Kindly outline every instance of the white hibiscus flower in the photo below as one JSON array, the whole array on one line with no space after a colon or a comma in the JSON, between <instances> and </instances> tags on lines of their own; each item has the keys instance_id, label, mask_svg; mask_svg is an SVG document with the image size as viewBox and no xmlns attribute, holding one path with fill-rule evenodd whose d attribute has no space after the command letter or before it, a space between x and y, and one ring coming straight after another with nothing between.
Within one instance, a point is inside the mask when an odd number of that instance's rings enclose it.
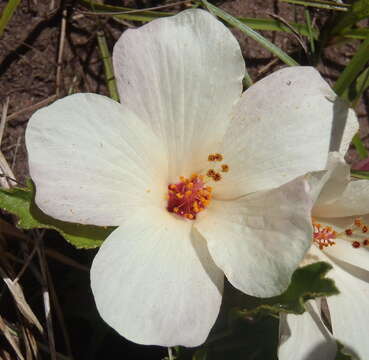
<instances>
[{"instance_id":1,"label":"white hibiscus flower","mask_svg":"<svg viewBox=\"0 0 369 360\"><path fill-rule=\"evenodd\" d=\"M210 14L201 10L187 10L174 17L156 20L136 30L127 30L115 45L113 57L121 104L99 95L81 94L69 96L35 113L30 121L26 135L31 175L37 186L36 201L39 207L51 216L65 221L118 227L103 244L94 260L91 271L91 285L98 310L104 320L123 336L137 343L146 344L195 346L204 342L217 317L221 301L224 274L235 287L248 294L261 297L276 295L285 290L292 274L310 245L312 230L309 216L312 205L306 180L298 177L308 172L325 169L328 149L346 149L356 128L355 115L337 111L342 105L328 85L312 67L295 67L283 69L263 79L242 94L242 81L245 69L240 47L230 31Z\"/></svg>"},{"instance_id":2,"label":"white hibiscus flower","mask_svg":"<svg viewBox=\"0 0 369 360\"><path fill-rule=\"evenodd\" d=\"M281 335L288 340L283 339L279 351L279 360L334 360L336 352L336 339L345 345L345 349L364 360L369 358L369 347L366 338L369 320L369 181L365 180L350 181L350 169L343 159L335 154L328 169L330 173L330 178L324 186L312 212L314 229L313 244L306 257L305 262L326 261L334 267L329 273L329 277L333 278L341 294L331 296L326 299L328 306L333 336L323 323L321 313L321 299L314 301L309 301L306 307L307 311L302 315L283 315L281 323Z\"/></svg>"}]
</instances>

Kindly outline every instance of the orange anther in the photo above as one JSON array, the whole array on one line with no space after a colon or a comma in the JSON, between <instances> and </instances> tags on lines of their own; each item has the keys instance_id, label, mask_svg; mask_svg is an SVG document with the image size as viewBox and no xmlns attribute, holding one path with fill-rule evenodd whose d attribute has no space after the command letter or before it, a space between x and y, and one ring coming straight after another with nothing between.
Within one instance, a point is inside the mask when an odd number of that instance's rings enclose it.
<instances>
[{"instance_id":1,"label":"orange anther","mask_svg":"<svg viewBox=\"0 0 369 360\"><path fill-rule=\"evenodd\" d=\"M216 180L216 182L221 180L222 178L222 177L219 173L215 173L213 177L212 177L215 182Z\"/></svg>"},{"instance_id":2,"label":"orange anther","mask_svg":"<svg viewBox=\"0 0 369 360\"><path fill-rule=\"evenodd\" d=\"M228 172L229 170L229 166L227 164L223 164L222 166L221 164L221 168L222 170L220 171L224 172Z\"/></svg>"}]
</instances>

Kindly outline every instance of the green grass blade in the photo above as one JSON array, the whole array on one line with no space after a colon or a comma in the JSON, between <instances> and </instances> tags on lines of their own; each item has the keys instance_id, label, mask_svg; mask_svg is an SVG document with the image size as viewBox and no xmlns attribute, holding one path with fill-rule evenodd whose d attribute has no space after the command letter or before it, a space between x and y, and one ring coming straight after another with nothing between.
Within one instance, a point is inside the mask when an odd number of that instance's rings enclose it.
<instances>
[{"instance_id":1,"label":"green grass blade","mask_svg":"<svg viewBox=\"0 0 369 360\"><path fill-rule=\"evenodd\" d=\"M350 98L352 89L355 88L355 80L363 89L368 81L365 72L363 72L363 78L358 77L359 74L363 69L366 64L369 60L369 35L362 43L354 56L341 74L336 83L334 87L335 92L341 97L349 101L351 100ZM356 149L361 159L364 159L368 157L368 152L361 140L358 134L356 134L352 142ZM354 97L355 104L359 98L360 98L361 94L359 88L359 97L357 93Z\"/></svg>"},{"instance_id":2,"label":"green grass blade","mask_svg":"<svg viewBox=\"0 0 369 360\"><path fill-rule=\"evenodd\" d=\"M94 15L110 15L120 19L147 22L157 18L175 15L175 13L149 10L142 9L142 10L124 7L101 4L93 1L85 0L78 0L82 5L94 11ZM237 17L238 20L255 30L291 32L291 29L278 20L272 19L260 19ZM291 23L291 25L301 36L309 36L309 30L305 24ZM316 40L319 34L318 30L313 28L313 35ZM133 9L136 13L130 13ZM195 4L193 8L198 7Z\"/></svg>"},{"instance_id":3,"label":"green grass blade","mask_svg":"<svg viewBox=\"0 0 369 360\"><path fill-rule=\"evenodd\" d=\"M9 0L3 11L1 15L0 22L0 37L1 37L4 31L4 30L11 19L15 11L19 4L20 4L21 0Z\"/></svg>"},{"instance_id":4,"label":"green grass blade","mask_svg":"<svg viewBox=\"0 0 369 360\"><path fill-rule=\"evenodd\" d=\"M281 0L279 1L297 5L309 6L312 7L325 9L339 11L348 11L349 7L349 5L336 3L332 1L314 1L294 0Z\"/></svg>"},{"instance_id":5,"label":"green grass blade","mask_svg":"<svg viewBox=\"0 0 369 360\"><path fill-rule=\"evenodd\" d=\"M354 56L341 74L336 83L334 87L335 92L340 96L344 93L355 80L356 78L363 69L366 64L369 60L369 35L360 46Z\"/></svg>"},{"instance_id":6,"label":"green grass blade","mask_svg":"<svg viewBox=\"0 0 369 360\"><path fill-rule=\"evenodd\" d=\"M230 25L236 27L248 36L258 42L272 53L279 58L285 63L291 66L295 66L299 64L283 51L261 35L242 22L236 18L217 7L211 4L206 0L202 0L205 7L212 13L222 19Z\"/></svg>"},{"instance_id":7,"label":"green grass blade","mask_svg":"<svg viewBox=\"0 0 369 360\"><path fill-rule=\"evenodd\" d=\"M280 21L276 19L257 19L253 18L235 17L240 21L254 30L277 31L292 33L291 29ZM305 24L294 23L290 23L291 27L293 27L300 35L309 37L310 35L315 39L317 39L319 35L319 31L314 28L309 29Z\"/></svg>"},{"instance_id":8,"label":"green grass blade","mask_svg":"<svg viewBox=\"0 0 369 360\"><path fill-rule=\"evenodd\" d=\"M345 37L345 38L354 39L365 40L369 35L369 28L358 28L354 29L347 29L342 31L339 35Z\"/></svg>"},{"instance_id":9,"label":"green grass blade","mask_svg":"<svg viewBox=\"0 0 369 360\"><path fill-rule=\"evenodd\" d=\"M143 10L124 7L109 5L97 3L98 2L87 0L79 0L80 4L92 10L95 15L108 15L116 17L122 19L127 20L147 22L157 18L169 16L174 15L174 13L170 12L153 11L142 9ZM134 10L134 14L130 12Z\"/></svg>"},{"instance_id":10,"label":"green grass blade","mask_svg":"<svg viewBox=\"0 0 369 360\"><path fill-rule=\"evenodd\" d=\"M361 160L362 159L366 159L368 156L368 152L360 138L359 134L356 134L353 139L352 142Z\"/></svg>"},{"instance_id":11,"label":"green grass blade","mask_svg":"<svg viewBox=\"0 0 369 360\"><path fill-rule=\"evenodd\" d=\"M330 34L331 36L335 35L339 35L346 30L350 28L361 20L367 19L369 16L369 0L354 0L348 12L340 14L336 21L334 26L330 30Z\"/></svg>"},{"instance_id":12,"label":"green grass blade","mask_svg":"<svg viewBox=\"0 0 369 360\"><path fill-rule=\"evenodd\" d=\"M247 70L247 67L245 71L245 76L243 80L244 86L244 87L248 88L249 87L253 84L253 82Z\"/></svg>"},{"instance_id":13,"label":"green grass blade","mask_svg":"<svg viewBox=\"0 0 369 360\"><path fill-rule=\"evenodd\" d=\"M310 50L313 55L315 52L314 31L311 18L309 9L307 7L304 12L307 26L309 34L308 39L309 37L310 46Z\"/></svg>"},{"instance_id":14,"label":"green grass blade","mask_svg":"<svg viewBox=\"0 0 369 360\"><path fill-rule=\"evenodd\" d=\"M350 87L346 88L341 97L351 103L353 108L355 108L360 98L367 88L369 88L369 67L363 71L351 85Z\"/></svg>"},{"instance_id":15,"label":"green grass blade","mask_svg":"<svg viewBox=\"0 0 369 360\"><path fill-rule=\"evenodd\" d=\"M98 31L97 36L98 44L101 56L103 61L106 80L107 85L109 92L111 98L116 101L119 101L119 96L115 80L111 57L107 44L105 36L102 31Z\"/></svg>"}]
</instances>

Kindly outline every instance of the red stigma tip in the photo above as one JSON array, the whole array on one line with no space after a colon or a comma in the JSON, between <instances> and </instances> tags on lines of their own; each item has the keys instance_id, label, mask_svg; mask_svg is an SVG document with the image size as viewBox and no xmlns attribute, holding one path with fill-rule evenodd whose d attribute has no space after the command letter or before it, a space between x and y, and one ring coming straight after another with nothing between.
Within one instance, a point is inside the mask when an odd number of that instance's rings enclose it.
<instances>
[{"instance_id":1,"label":"red stigma tip","mask_svg":"<svg viewBox=\"0 0 369 360\"><path fill-rule=\"evenodd\" d=\"M352 241L352 246L355 248L359 248L360 247L360 243L358 241L354 241L353 243Z\"/></svg>"},{"instance_id":2,"label":"red stigma tip","mask_svg":"<svg viewBox=\"0 0 369 360\"><path fill-rule=\"evenodd\" d=\"M350 229L346 229L345 231L346 235L351 236L353 233L354 232Z\"/></svg>"}]
</instances>

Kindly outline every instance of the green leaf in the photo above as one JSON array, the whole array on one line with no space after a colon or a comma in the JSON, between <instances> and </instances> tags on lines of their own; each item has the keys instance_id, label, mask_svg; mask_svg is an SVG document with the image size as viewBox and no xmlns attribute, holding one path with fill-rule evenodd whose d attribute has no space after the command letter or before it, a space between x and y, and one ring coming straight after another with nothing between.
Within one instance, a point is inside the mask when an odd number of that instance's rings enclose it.
<instances>
[{"instance_id":1,"label":"green leaf","mask_svg":"<svg viewBox=\"0 0 369 360\"><path fill-rule=\"evenodd\" d=\"M346 30L341 31L339 35L349 39L353 39L364 40L369 36L369 29L367 28L356 28L352 29L350 28Z\"/></svg>"},{"instance_id":2,"label":"green leaf","mask_svg":"<svg viewBox=\"0 0 369 360\"><path fill-rule=\"evenodd\" d=\"M352 84L363 69L369 60L369 35L362 43L353 57L349 63L341 74L334 86L335 92L340 96L345 92L348 87Z\"/></svg>"},{"instance_id":3,"label":"green leaf","mask_svg":"<svg viewBox=\"0 0 369 360\"><path fill-rule=\"evenodd\" d=\"M222 360L226 359L239 360L253 359L254 360L277 360L278 336L279 320L272 317L266 317L256 320L240 318L230 324L229 331L225 333L223 337L218 337L217 341L207 342L202 348L202 354L206 354L206 360ZM198 349L197 354L201 354ZM199 358L202 360L205 358Z\"/></svg>"},{"instance_id":4,"label":"green leaf","mask_svg":"<svg viewBox=\"0 0 369 360\"><path fill-rule=\"evenodd\" d=\"M239 305L234 309L233 316L240 317L246 317L260 315L271 315L276 316L281 312L301 314L305 311L304 303L308 300L318 297L338 294L339 292L335 285L333 280L325 277L326 273L332 268L330 264L323 262L319 262L297 269L294 273L291 282L287 290L281 295L274 297L262 299L240 294Z\"/></svg>"},{"instance_id":5,"label":"green leaf","mask_svg":"<svg viewBox=\"0 0 369 360\"><path fill-rule=\"evenodd\" d=\"M205 6L209 11L223 20L230 25L235 27L254 40L258 42L272 53L279 58L285 63L291 66L295 66L299 64L282 50L258 33L236 18L217 7L213 5L206 0L201 0Z\"/></svg>"},{"instance_id":6,"label":"green leaf","mask_svg":"<svg viewBox=\"0 0 369 360\"><path fill-rule=\"evenodd\" d=\"M317 0L313 1L313 0L309 1L299 0L280 0L283 2L289 3L291 4L307 6L325 9L329 10L344 11L348 11L348 9L349 5L345 4L341 4L337 2L331 1Z\"/></svg>"},{"instance_id":7,"label":"green leaf","mask_svg":"<svg viewBox=\"0 0 369 360\"><path fill-rule=\"evenodd\" d=\"M34 201L35 195L35 187L32 181L27 181L27 188L13 188L8 190L0 188L0 208L1 208L15 215L19 218L18 222L18 226L23 229L45 228L49 229L53 229L57 231L69 242L77 248L94 248L99 247L106 238L115 228L109 227L105 228L95 226L70 223L57 220L43 213L36 205Z\"/></svg>"},{"instance_id":8,"label":"green leaf","mask_svg":"<svg viewBox=\"0 0 369 360\"><path fill-rule=\"evenodd\" d=\"M119 102L119 96L116 84L111 57L107 44L107 42L103 31L98 31L97 36L98 44L101 56L103 61L106 81L110 96L114 100Z\"/></svg>"},{"instance_id":9,"label":"green leaf","mask_svg":"<svg viewBox=\"0 0 369 360\"><path fill-rule=\"evenodd\" d=\"M0 37L1 37L4 31L4 30L11 19L15 11L19 4L20 4L21 0L9 0L3 11L1 15L0 22Z\"/></svg>"},{"instance_id":10,"label":"green leaf","mask_svg":"<svg viewBox=\"0 0 369 360\"><path fill-rule=\"evenodd\" d=\"M206 348L202 348L198 350L197 350L194 355L193 354L192 360L211 360L208 357L208 350Z\"/></svg>"},{"instance_id":11,"label":"green leaf","mask_svg":"<svg viewBox=\"0 0 369 360\"><path fill-rule=\"evenodd\" d=\"M366 159L368 156L368 151L360 138L359 134L357 134L353 137L352 142L355 147L356 151L357 151L360 158L361 159Z\"/></svg>"},{"instance_id":12,"label":"green leaf","mask_svg":"<svg viewBox=\"0 0 369 360\"><path fill-rule=\"evenodd\" d=\"M337 342L337 351L336 355L335 360L353 360L353 357L347 353L346 352L344 347L339 341L335 341Z\"/></svg>"}]
</instances>

